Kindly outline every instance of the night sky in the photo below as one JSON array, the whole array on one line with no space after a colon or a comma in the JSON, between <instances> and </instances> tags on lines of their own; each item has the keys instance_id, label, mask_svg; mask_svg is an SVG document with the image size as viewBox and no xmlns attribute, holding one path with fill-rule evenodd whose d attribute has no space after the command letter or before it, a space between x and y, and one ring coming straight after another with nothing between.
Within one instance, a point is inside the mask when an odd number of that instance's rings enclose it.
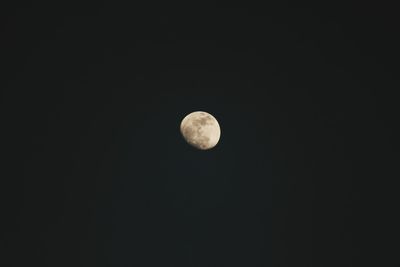
<instances>
[{"instance_id":1,"label":"night sky","mask_svg":"<svg viewBox=\"0 0 400 267\"><path fill-rule=\"evenodd\" d=\"M398 15L394 6L350 2L330 5L280 1L255 8L223 8L203 5L193 6L135 6L133 1L81 2L77 5L67 2L54 2L9 6L1 20L1 150L2 160L0 178L1 197L0 266L230 266L333 266L400 266L399 194L398 151L395 131L398 126L398 100L394 92L400 88L399 69ZM217 118L221 127L221 140L215 148L205 151L197 150L186 143L179 132L180 122L189 112L205 110Z\"/></svg>"}]
</instances>

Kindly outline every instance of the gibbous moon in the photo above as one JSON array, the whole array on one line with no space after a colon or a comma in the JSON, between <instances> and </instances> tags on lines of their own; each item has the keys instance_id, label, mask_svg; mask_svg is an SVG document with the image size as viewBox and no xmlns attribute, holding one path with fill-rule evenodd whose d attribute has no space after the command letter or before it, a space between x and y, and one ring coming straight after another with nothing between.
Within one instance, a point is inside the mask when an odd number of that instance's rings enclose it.
<instances>
[{"instance_id":1,"label":"gibbous moon","mask_svg":"<svg viewBox=\"0 0 400 267\"><path fill-rule=\"evenodd\" d=\"M180 130L186 142L198 149L205 150L213 148L219 141L221 132L219 124L215 117L208 113L203 111L196 111L187 115L182 121L180 125Z\"/></svg>"}]
</instances>

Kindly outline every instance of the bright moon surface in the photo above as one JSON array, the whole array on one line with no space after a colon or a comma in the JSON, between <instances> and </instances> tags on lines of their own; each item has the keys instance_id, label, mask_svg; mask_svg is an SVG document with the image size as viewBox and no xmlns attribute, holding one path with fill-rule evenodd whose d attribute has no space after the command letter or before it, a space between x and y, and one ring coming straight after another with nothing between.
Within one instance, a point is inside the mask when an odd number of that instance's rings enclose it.
<instances>
[{"instance_id":1,"label":"bright moon surface","mask_svg":"<svg viewBox=\"0 0 400 267\"><path fill-rule=\"evenodd\" d=\"M180 126L180 130L185 140L191 145L199 149L204 150L210 149L214 147L219 141L221 132L219 124L215 117L208 113L203 111L196 111L187 115L182 121Z\"/></svg>"}]
</instances>

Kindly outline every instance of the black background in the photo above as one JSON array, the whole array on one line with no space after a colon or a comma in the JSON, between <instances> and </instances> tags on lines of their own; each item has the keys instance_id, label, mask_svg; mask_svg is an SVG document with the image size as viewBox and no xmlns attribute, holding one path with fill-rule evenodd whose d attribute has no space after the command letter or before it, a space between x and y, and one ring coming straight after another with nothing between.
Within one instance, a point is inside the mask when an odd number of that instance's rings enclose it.
<instances>
[{"instance_id":1,"label":"black background","mask_svg":"<svg viewBox=\"0 0 400 267\"><path fill-rule=\"evenodd\" d=\"M0 266L225 266L399 266L398 193L395 145L395 129L398 123L396 91L399 87L397 14L394 7L367 3L321 4L281 2L256 8L221 8L214 5L182 6L137 6L129 2L66 3L54 2L6 7L1 26L2 87L1 104L2 159ZM179 133L179 123L186 114L196 110L207 110L219 120L222 131L220 143L211 151L198 151L186 144Z\"/></svg>"}]
</instances>

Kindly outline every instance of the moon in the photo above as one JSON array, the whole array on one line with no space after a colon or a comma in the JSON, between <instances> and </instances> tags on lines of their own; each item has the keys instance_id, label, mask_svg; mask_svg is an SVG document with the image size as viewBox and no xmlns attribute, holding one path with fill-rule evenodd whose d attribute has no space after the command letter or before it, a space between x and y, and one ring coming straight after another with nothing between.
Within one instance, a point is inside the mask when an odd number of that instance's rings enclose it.
<instances>
[{"instance_id":1,"label":"moon","mask_svg":"<svg viewBox=\"0 0 400 267\"><path fill-rule=\"evenodd\" d=\"M208 113L204 111L196 111L191 113L184 117L180 125L180 131L185 141L194 147L201 150L207 150L212 148L216 146L219 141L221 133L220 127L218 122L215 117Z\"/></svg>"}]
</instances>

